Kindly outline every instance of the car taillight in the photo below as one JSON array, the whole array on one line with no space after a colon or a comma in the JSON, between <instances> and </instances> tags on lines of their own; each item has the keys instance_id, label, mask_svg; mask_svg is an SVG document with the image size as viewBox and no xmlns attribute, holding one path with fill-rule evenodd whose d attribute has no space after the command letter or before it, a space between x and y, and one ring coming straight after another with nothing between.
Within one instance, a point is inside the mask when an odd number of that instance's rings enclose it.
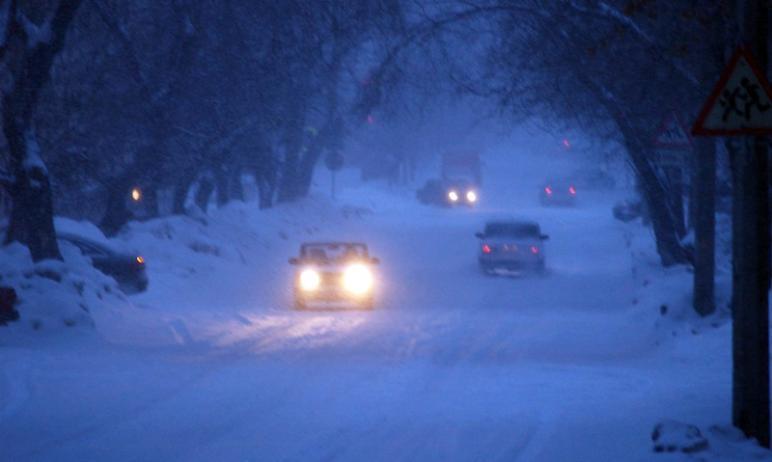
<instances>
[{"instance_id":1,"label":"car taillight","mask_svg":"<svg viewBox=\"0 0 772 462\"><path fill-rule=\"evenodd\" d=\"M571 195L575 195L576 194L576 190L574 186L570 186L569 189L569 191Z\"/></svg>"},{"instance_id":2,"label":"car taillight","mask_svg":"<svg viewBox=\"0 0 772 462\"><path fill-rule=\"evenodd\" d=\"M482 247L482 252L485 254L490 254L492 250L490 246L488 244L484 244Z\"/></svg>"},{"instance_id":3,"label":"car taillight","mask_svg":"<svg viewBox=\"0 0 772 462\"><path fill-rule=\"evenodd\" d=\"M539 254L540 250L537 246L531 246L530 249L532 254L536 255Z\"/></svg>"},{"instance_id":4,"label":"car taillight","mask_svg":"<svg viewBox=\"0 0 772 462\"><path fill-rule=\"evenodd\" d=\"M545 192L547 195L551 195L552 193L552 188L548 186L546 187L545 188Z\"/></svg>"}]
</instances>

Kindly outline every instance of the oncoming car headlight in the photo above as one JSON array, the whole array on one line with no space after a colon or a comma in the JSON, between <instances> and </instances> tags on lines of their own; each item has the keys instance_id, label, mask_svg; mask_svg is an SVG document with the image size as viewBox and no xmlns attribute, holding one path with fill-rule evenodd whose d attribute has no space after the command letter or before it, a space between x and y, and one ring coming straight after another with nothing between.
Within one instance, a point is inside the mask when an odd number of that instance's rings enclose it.
<instances>
[{"instance_id":1,"label":"oncoming car headlight","mask_svg":"<svg viewBox=\"0 0 772 462\"><path fill-rule=\"evenodd\" d=\"M373 285L373 277L371 271L365 266L361 264L353 264L344 270L343 281L344 289L349 292L356 295L363 295L370 291Z\"/></svg>"},{"instance_id":2,"label":"oncoming car headlight","mask_svg":"<svg viewBox=\"0 0 772 462\"><path fill-rule=\"evenodd\" d=\"M458 193L454 190L452 190L448 192L448 198L451 202L455 202L458 201L459 197Z\"/></svg>"},{"instance_id":3,"label":"oncoming car headlight","mask_svg":"<svg viewBox=\"0 0 772 462\"><path fill-rule=\"evenodd\" d=\"M300 288L304 291L313 291L319 288L321 282L321 278L319 274L316 270L309 268L303 270L300 274L299 280L300 284Z\"/></svg>"},{"instance_id":4,"label":"oncoming car headlight","mask_svg":"<svg viewBox=\"0 0 772 462\"><path fill-rule=\"evenodd\" d=\"M478 198L477 193L473 190L469 190L468 192L467 190L466 197L467 201L471 203L475 203L476 202Z\"/></svg>"}]
</instances>

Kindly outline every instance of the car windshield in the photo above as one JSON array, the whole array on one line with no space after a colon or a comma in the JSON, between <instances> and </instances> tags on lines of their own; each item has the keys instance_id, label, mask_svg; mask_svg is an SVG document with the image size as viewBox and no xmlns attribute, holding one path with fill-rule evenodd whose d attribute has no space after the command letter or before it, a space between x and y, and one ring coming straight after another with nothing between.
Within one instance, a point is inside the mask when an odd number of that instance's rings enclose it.
<instances>
[{"instance_id":1,"label":"car windshield","mask_svg":"<svg viewBox=\"0 0 772 462\"><path fill-rule=\"evenodd\" d=\"M301 256L306 259L325 262L328 261L336 261L367 257L367 248L362 244L338 243L322 243L318 244L307 244L301 247Z\"/></svg>"},{"instance_id":2,"label":"car windshield","mask_svg":"<svg viewBox=\"0 0 772 462\"><path fill-rule=\"evenodd\" d=\"M489 223L486 225L484 234L487 236L496 236L522 238L534 238L540 236L540 230L538 225L531 223L516 223L512 222L506 223Z\"/></svg>"}]
</instances>

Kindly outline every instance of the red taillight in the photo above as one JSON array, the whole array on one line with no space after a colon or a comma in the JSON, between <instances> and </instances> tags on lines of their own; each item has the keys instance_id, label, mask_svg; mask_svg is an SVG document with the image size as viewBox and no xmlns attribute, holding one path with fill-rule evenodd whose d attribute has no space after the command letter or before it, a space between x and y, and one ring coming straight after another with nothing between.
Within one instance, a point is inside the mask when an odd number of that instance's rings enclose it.
<instances>
[{"instance_id":1,"label":"red taillight","mask_svg":"<svg viewBox=\"0 0 772 462\"><path fill-rule=\"evenodd\" d=\"M485 254L490 254L492 250L490 246L488 244L484 244L482 247L482 252Z\"/></svg>"},{"instance_id":2,"label":"red taillight","mask_svg":"<svg viewBox=\"0 0 772 462\"><path fill-rule=\"evenodd\" d=\"M576 190L574 186L570 186L569 188L569 192L571 195L575 195L576 194Z\"/></svg>"},{"instance_id":3,"label":"red taillight","mask_svg":"<svg viewBox=\"0 0 772 462\"><path fill-rule=\"evenodd\" d=\"M547 195L551 195L552 193L552 188L550 186L546 186L548 187L545 187L545 192Z\"/></svg>"},{"instance_id":4,"label":"red taillight","mask_svg":"<svg viewBox=\"0 0 772 462\"><path fill-rule=\"evenodd\" d=\"M532 254L536 255L539 254L540 250L537 246L531 246L530 249Z\"/></svg>"}]
</instances>

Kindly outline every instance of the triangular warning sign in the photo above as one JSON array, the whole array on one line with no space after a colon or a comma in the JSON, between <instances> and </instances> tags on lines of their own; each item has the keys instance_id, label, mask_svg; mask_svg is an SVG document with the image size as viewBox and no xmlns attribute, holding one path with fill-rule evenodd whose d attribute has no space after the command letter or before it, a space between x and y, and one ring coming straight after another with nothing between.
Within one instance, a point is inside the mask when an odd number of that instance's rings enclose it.
<instances>
[{"instance_id":1,"label":"triangular warning sign","mask_svg":"<svg viewBox=\"0 0 772 462\"><path fill-rule=\"evenodd\" d=\"M772 90L764 74L755 63L749 52L741 48L736 51L699 114L692 131L693 135L719 136L742 135L765 135L772 134Z\"/></svg>"},{"instance_id":2,"label":"triangular warning sign","mask_svg":"<svg viewBox=\"0 0 772 462\"><path fill-rule=\"evenodd\" d=\"M654 139L654 145L659 148L672 149L691 149L691 139L676 113L672 110L664 119Z\"/></svg>"}]
</instances>

